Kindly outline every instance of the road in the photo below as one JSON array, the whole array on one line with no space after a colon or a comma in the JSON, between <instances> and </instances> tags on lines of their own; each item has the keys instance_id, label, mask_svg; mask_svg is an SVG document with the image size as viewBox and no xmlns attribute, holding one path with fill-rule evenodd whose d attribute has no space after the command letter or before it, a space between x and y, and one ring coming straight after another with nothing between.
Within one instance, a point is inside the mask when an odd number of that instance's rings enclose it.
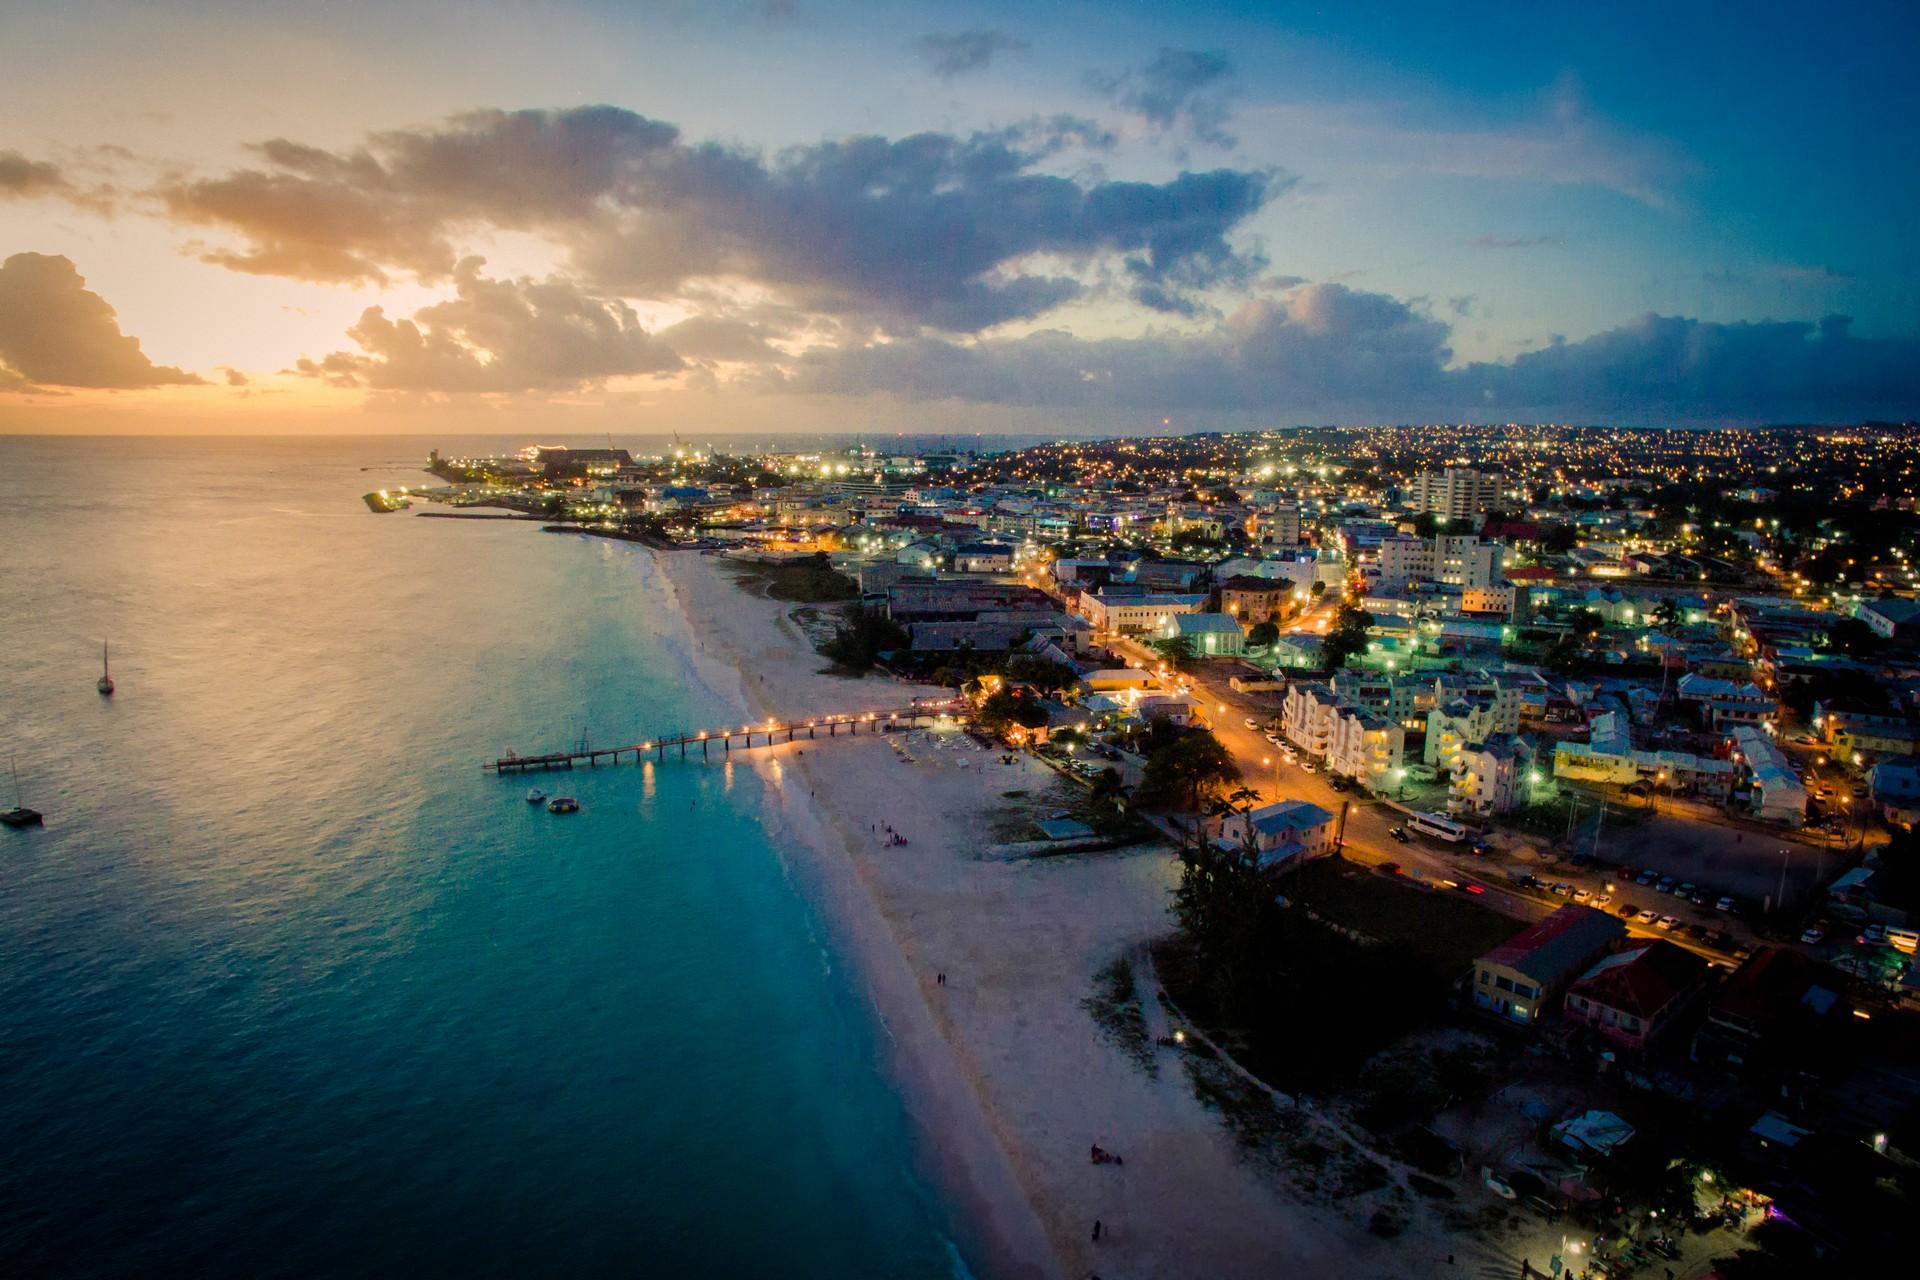
<instances>
[{"instance_id":1,"label":"road","mask_svg":"<svg viewBox=\"0 0 1920 1280\"><path fill-rule=\"evenodd\" d=\"M1479 885L1481 901L1519 920L1533 922L1567 903L1571 897L1530 892L1511 885L1501 864L1477 857L1466 850L1415 834L1404 844L1387 835L1405 821L1405 814L1355 792L1335 792L1324 772L1308 773L1244 724L1247 717L1263 723L1278 717L1275 706L1238 693L1201 673L1184 674L1194 696L1203 701L1215 735L1228 748L1248 785L1266 801L1303 798L1338 816L1347 805L1342 852L1350 860L1370 866L1391 862L1425 880ZM1728 932L1750 946L1750 932L1737 920L1642 887L1607 880L1604 870L1581 871L1564 864L1537 868L1543 879L1613 898L1607 909L1617 915L1622 903ZM1632 935L1669 940L1722 965L1734 963L1733 956L1688 937L1681 937L1634 920L1624 920ZM1155 671L1164 665L1156 651L1127 637L1096 637L1121 656Z\"/></svg>"}]
</instances>

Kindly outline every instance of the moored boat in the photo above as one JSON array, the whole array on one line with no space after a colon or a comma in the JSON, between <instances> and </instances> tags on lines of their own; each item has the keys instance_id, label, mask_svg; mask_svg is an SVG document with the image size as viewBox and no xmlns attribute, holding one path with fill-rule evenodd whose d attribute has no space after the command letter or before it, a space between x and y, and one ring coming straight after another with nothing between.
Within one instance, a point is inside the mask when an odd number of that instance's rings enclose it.
<instances>
[{"instance_id":1,"label":"moored boat","mask_svg":"<svg viewBox=\"0 0 1920 1280\"><path fill-rule=\"evenodd\" d=\"M545 802L546 796L543 790L537 786L530 788L526 795L527 802L531 804L540 804Z\"/></svg>"},{"instance_id":2,"label":"moored boat","mask_svg":"<svg viewBox=\"0 0 1920 1280\"><path fill-rule=\"evenodd\" d=\"M580 807L579 802L573 797L557 797L548 802L547 806L550 813L557 814L569 814L579 811Z\"/></svg>"}]
</instances>

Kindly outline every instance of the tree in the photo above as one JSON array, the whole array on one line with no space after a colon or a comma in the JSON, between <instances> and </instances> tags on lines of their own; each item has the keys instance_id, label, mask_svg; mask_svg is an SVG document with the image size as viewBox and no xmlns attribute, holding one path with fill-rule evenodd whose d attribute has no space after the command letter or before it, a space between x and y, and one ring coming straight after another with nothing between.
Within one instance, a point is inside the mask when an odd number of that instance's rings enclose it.
<instances>
[{"instance_id":1,"label":"tree","mask_svg":"<svg viewBox=\"0 0 1920 1280\"><path fill-rule=\"evenodd\" d=\"M1440 523L1437 517L1431 512L1423 511L1415 515L1413 522L1414 535L1421 538L1433 538L1439 531Z\"/></svg>"},{"instance_id":2,"label":"tree","mask_svg":"<svg viewBox=\"0 0 1920 1280\"><path fill-rule=\"evenodd\" d=\"M1681 609L1674 600L1669 598L1661 600L1652 612L1651 617L1655 626L1662 631L1670 633L1679 627L1683 619Z\"/></svg>"},{"instance_id":3,"label":"tree","mask_svg":"<svg viewBox=\"0 0 1920 1280\"><path fill-rule=\"evenodd\" d=\"M1152 646L1169 665L1181 670L1188 670L1196 664L1197 658L1192 639L1182 634L1153 641Z\"/></svg>"},{"instance_id":4,"label":"tree","mask_svg":"<svg viewBox=\"0 0 1920 1280\"><path fill-rule=\"evenodd\" d=\"M1055 693L1072 687L1078 682L1078 676L1072 669L1059 662L1034 655L1024 654L1013 657L1008 663L1007 674L1010 679L1029 684L1044 693Z\"/></svg>"},{"instance_id":5,"label":"tree","mask_svg":"<svg viewBox=\"0 0 1920 1280\"><path fill-rule=\"evenodd\" d=\"M1279 637L1279 630L1276 624L1269 620L1255 624L1248 632L1247 644L1256 648L1266 648L1274 644Z\"/></svg>"},{"instance_id":6,"label":"tree","mask_svg":"<svg viewBox=\"0 0 1920 1280\"><path fill-rule=\"evenodd\" d=\"M1553 524L1543 530L1540 543L1543 550L1553 554L1564 554L1572 549L1577 543L1577 534L1573 527L1566 524Z\"/></svg>"},{"instance_id":7,"label":"tree","mask_svg":"<svg viewBox=\"0 0 1920 1280\"><path fill-rule=\"evenodd\" d=\"M1587 640L1599 634L1604 626L1604 619L1600 613L1590 608L1581 607L1570 610L1565 616L1565 620L1575 635Z\"/></svg>"},{"instance_id":8,"label":"tree","mask_svg":"<svg viewBox=\"0 0 1920 1280\"><path fill-rule=\"evenodd\" d=\"M1869 625L1857 618L1848 617L1837 620L1828 628L1824 646L1828 651L1835 652L1854 658L1862 658L1870 655L1880 647L1881 638Z\"/></svg>"},{"instance_id":9,"label":"tree","mask_svg":"<svg viewBox=\"0 0 1920 1280\"><path fill-rule=\"evenodd\" d=\"M1167 745L1156 749L1147 757L1138 794L1143 803L1168 808L1182 804L1188 811L1198 811L1209 796L1242 777L1225 746L1208 730L1193 730Z\"/></svg>"},{"instance_id":10,"label":"tree","mask_svg":"<svg viewBox=\"0 0 1920 1280\"><path fill-rule=\"evenodd\" d=\"M842 620L835 634L820 646L820 652L838 665L853 670L863 671L872 666L880 654L907 646L911 642L908 633L879 609L869 609L856 604L842 611Z\"/></svg>"},{"instance_id":11,"label":"tree","mask_svg":"<svg viewBox=\"0 0 1920 1280\"><path fill-rule=\"evenodd\" d=\"M1323 666L1331 669L1344 666L1351 657L1365 650L1368 640L1368 633L1375 621L1371 614L1351 604L1343 604L1337 612L1334 623L1322 639L1320 647Z\"/></svg>"},{"instance_id":12,"label":"tree","mask_svg":"<svg viewBox=\"0 0 1920 1280\"><path fill-rule=\"evenodd\" d=\"M1327 585L1324 581L1316 580L1311 586L1309 590L1310 596L1317 600L1323 597L1326 593L1327 589Z\"/></svg>"},{"instance_id":13,"label":"tree","mask_svg":"<svg viewBox=\"0 0 1920 1280\"><path fill-rule=\"evenodd\" d=\"M1029 698L1022 697L1011 690L1003 688L991 694L982 704L975 717L980 726L994 732L999 732L1012 724L1027 729L1037 729L1048 723L1047 713Z\"/></svg>"}]
</instances>

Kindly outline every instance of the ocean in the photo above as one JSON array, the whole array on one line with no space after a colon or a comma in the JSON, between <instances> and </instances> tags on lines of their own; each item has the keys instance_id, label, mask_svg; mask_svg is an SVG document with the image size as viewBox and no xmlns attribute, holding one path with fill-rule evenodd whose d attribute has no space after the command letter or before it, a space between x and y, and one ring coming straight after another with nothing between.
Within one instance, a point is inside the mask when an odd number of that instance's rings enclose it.
<instances>
[{"instance_id":1,"label":"ocean","mask_svg":"<svg viewBox=\"0 0 1920 1280\"><path fill-rule=\"evenodd\" d=\"M17 766L22 800L47 814L45 830L0 831L0 1275L962 1276L947 1207L920 1178L906 1112L880 1068L879 1029L763 821L763 784L751 768L673 763L502 780L480 770L483 759L728 721L736 714L693 662L695 638L640 547L541 533L534 525L369 514L358 499L368 490L419 482L426 449L507 448L508 441L330 439L0 440L0 767ZM556 817L522 798L531 782L580 798L581 813ZM96 694L102 639L111 640L116 697Z\"/></svg>"}]
</instances>

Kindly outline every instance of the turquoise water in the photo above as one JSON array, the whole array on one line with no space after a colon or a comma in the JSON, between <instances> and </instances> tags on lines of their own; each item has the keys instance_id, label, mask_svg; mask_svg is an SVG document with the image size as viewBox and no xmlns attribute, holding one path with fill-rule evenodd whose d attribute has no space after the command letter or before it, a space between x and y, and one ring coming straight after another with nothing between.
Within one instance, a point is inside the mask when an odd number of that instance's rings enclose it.
<instances>
[{"instance_id":1,"label":"turquoise water","mask_svg":"<svg viewBox=\"0 0 1920 1280\"><path fill-rule=\"evenodd\" d=\"M731 719L721 695L702 686L645 551L504 524L369 515L357 500L367 489L415 481L428 441L0 441L0 753L16 756L26 802L48 814L44 832L0 831L0 1274L281 1274L947 1276L958 1270L942 1207L917 1178L904 1112L877 1069L872 1018L830 952L760 818L764 783L749 769L673 765L548 775L541 784L580 796L583 813L556 818L522 800L527 784L478 770L503 747L529 751ZM112 638L117 697L95 694L100 637Z\"/></svg>"}]
</instances>

